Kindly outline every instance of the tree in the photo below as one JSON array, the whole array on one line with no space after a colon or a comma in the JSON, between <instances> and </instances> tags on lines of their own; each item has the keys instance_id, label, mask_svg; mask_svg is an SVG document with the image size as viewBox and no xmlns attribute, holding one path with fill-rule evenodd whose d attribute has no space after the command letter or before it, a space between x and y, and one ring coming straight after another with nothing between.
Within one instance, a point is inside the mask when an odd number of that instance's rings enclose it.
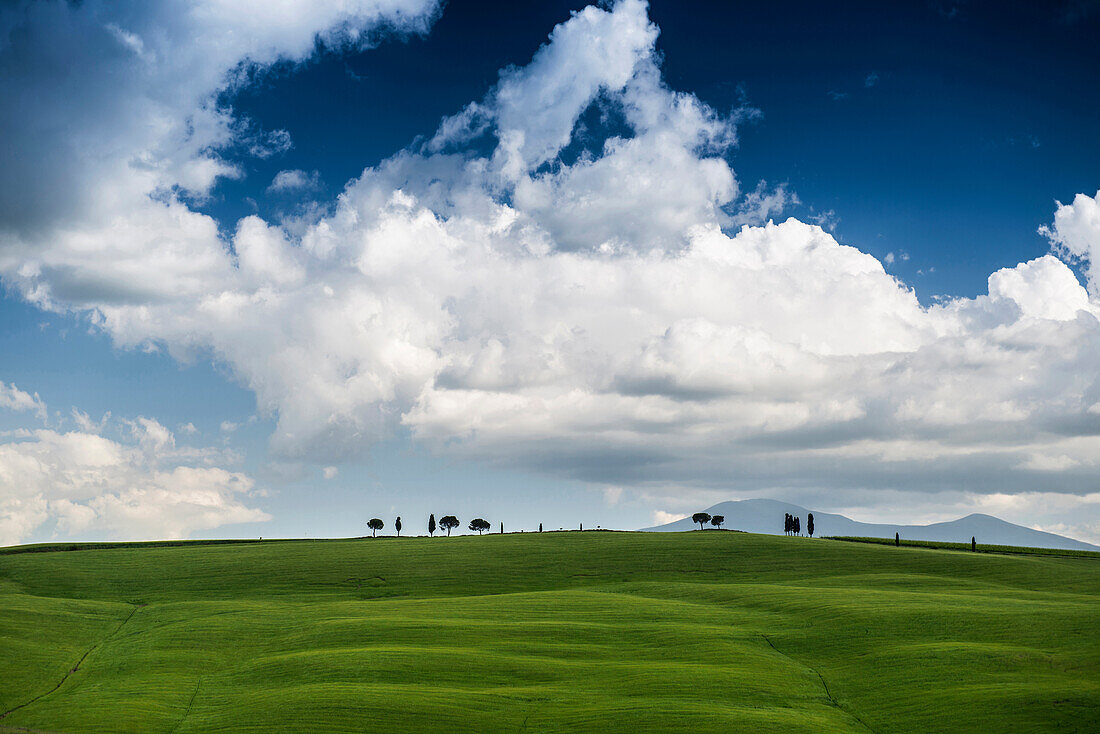
<instances>
[{"instance_id":1,"label":"tree","mask_svg":"<svg viewBox=\"0 0 1100 734\"><path fill-rule=\"evenodd\" d=\"M814 517L812 513L809 513L808 516L807 531L809 536L812 537L814 532Z\"/></svg>"},{"instance_id":2,"label":"tree","mask_svg":"<svg viewBox=\"0 0 1100 734\"><path fill-rule=\"evenodd\" d=\"M703 512L697 512L692 517L693 523L700 525L700 529L703 529L703 526L711 520L711 516L707 513Z\"/></svg>"},{"instance_id":3,"label":"tree","mask_svg":"<svg viewBox=\"0 0 1100 734\"><path fill-rule=\"evenodd\" d=\"M895 534L895 543L896 547L900 547L900 535L897 531Z\"/></svg>"},{"instance_id":4,"label":"tree","mask_svg":"<svg viewBox=\"0 0 1100 734\"><path fill-rule=\"evenodd\" d=\"M543 532L543 525L541 522L539 525L539 531L540 533Z\"/></svg>"},{"instance_id":5,"label":"tree","mask_svg":"<svg viewBox=\"0 0 1100 734\"><path fill-rule=\"evenodd\" d=\"M794 516L793 520L794 524L793 528L794 534L798 535L802 534L801 533L800 517Z\"/></svg>"},{"instance_id":6,"label":"tree","mask_svg":"<svg viewBox=\"0 0 1100 734\"><path fill-rule=\"evenodd\" d=\"M469 529L478 532L480 536L485 531L490 529L490 524L485 520L481 518L476 518L470 522Z\"/></svg>"},{"instance_id":7,"label":"tree","mask_svg":"<svg viewBox=\"0 0 1100 734\"><path fill-rule=\"evenodd\" d=\"M398 516L395 521L395 529L398 536L400 536L401 528L402 530L402 525L400 516Z\"/></svg>"},{"instance_id":8,"label":"tree","mask_svg":"<svg viewBox=\"0 0 1100 734\"><path fill-rule=\"evenodd\" d=\"M793 526L793 522L792 517L790 513L785 513L784 526L784 533L788 535L791 533Z\"/></svg>"},{"instance_id":9,"label":"tree","mask_svg":"<svg viewBox=\"0 0 1100 734\"><path fill-rule=\"evenodd\" d=\"M428 531L430 536L434 537L434 533L436 529L436 523L433 512L430 516L428 523Z\"/></svg>"},{"instance_id":10,"label":"tree","mask_svg":"<svg viewBox=\"0 0 1100 734\"><path fill-rule=\"evenodd\" d=\"M372 518L368 523L368 527L372 529L372 537L375 537L377 531L384 528L384 524L382 520L377 518Z\"/></svg>"},{"instance_id":11,"label":"tree","mask_svg":"<svg viewBox=\"0 0 1100 734\"><path fill-rule=\"evenodd\" d=\"M720 515L715 515L711 517L710 523L715 527L720 529L722 524L724 523L724 516Z\"/></svg>"},{"instance_id":12,"label":"tree","mask_svg":"<svg viewBox=\"0 0 1100 734\"><path fill-rule=\"evenodd\" d=\"M972 552L976 552L976 541L975 537L972 536L971 544L972 546Z\"/></svg>"},{"instance_id":13,"label":"tree","mask_svg":"<svg viewBox=\"0 0 1100 734\"><path fill-rule=\"evenodd\" d=\"M500 533L502 534L504 533L504 529L503 522L501 522L500 527Z\"/></svg>"},{"instance_id":14,"label":"tree","mask_svg":"<svg viewBox=\"0 0 1100 734\"><path fill-rule=\"evenodd\" d=\"M452 529L458 527L460 524L456 517L448 515L441 518L439 522L440 527L447 530L448 538Z\"/></svg>"}]
</instances>

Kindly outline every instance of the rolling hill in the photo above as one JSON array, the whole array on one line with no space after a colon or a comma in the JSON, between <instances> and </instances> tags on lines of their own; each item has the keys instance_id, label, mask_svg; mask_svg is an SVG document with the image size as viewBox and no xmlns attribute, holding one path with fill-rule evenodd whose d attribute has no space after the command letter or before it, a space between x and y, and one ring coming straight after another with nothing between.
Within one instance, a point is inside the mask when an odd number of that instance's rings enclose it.
<instances>
[{"instance_id":1,"label":"rolling hill","mask_svg":"<svg viewBox=\"0 0 1100 734\"><path fill-rule=\"evenodd\" d=\"M157 545L70 550L19 547L0 554L0 732L425 732L800 732L1095 731L1100 729L1100 560L1086 558L979 554L729 532L639 533L595 531L455 537Z\"/></svg>"},{"instance_id":2,"label":"rolling hill","mask_svg":"<svg viewBox=\"0 0 1100 734\"><path fill-rule=\"evenodd\" d=\"M1100 547L1078 540L1013 524L992 516L983 514L972 514L956 520L926 525L895 525L859 522L838 514L821 512L785 502L767 499L751 499L718 503L703 511L711 515L720 514L726 518L725 528L755 533L782 534L784 513L789 513L801 517L804 531L807 513L813 512L815 520L815 536L851 536L891 538L897 533L903 538L945 542L969 543L972 536L982 544L1097 551ZM689 517L668 524L647 528L646 531L687 531L697 527Z\"/></svg>"}]
</instances>

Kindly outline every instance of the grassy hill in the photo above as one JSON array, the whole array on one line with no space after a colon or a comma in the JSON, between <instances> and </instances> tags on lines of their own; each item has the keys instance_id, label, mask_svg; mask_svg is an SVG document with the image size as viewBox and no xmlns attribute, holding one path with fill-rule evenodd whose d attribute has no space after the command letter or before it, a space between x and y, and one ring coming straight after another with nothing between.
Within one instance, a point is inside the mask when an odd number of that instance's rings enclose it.
<instances>
[{"instance_id":1,"label":"grassy hill","mask_svg":"<svg viewBox=\"0 0 1100 734\"><path fill-rule=\"evenodd\" d=\"M882 732L1100 730L1100 560L1085 558L979 554L726 532L676 534L576 532L472 537L137 546L0 554L0 714L0 731L96 732L507 731L862 731Z\"/></svg>"}]
</instances>

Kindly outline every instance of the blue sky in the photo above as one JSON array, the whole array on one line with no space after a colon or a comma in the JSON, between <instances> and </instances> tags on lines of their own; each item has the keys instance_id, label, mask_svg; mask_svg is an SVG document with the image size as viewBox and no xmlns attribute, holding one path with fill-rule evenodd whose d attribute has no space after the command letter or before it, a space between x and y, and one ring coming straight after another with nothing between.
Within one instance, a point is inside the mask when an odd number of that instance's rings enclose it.
<instances>
[{"instance_id":1,"label":"blue sky","mask_svg":"<svg viewBox=\"0 0 1100 734\"><path fill-rule=\"evenodd\" d=\"M0 89L13 101L0 116L10 165L0 179L0 432L0 542L103 537L353 535L375 514L415 530L429 512L485 517L508 527L643 526L726 499L771 496L873 520L933 520L978 510L1096 542L1100 537L1100 496L1089 491L1100 471L1097 301L1092 253L1100 248L1097 47L1100 13L1093 4L907 3L639 4L358 2L348 16L321 3L294 4L272 18L214 0L176 7L155 3L15 4L0 11Z\"/></svg>"}]
</instances>

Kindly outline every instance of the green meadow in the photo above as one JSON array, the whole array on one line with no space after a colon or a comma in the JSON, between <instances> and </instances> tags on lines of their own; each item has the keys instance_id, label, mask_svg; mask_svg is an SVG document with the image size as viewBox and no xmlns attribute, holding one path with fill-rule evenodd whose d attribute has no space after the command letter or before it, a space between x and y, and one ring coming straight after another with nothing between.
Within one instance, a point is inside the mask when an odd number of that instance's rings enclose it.
<instances>
[{"instance_id":1,"label":"green meadow","mask_svg":"<svg viewBox=\"0 0 1100 734\"><path fill-rule=\"evenodd\" d=\"M76 732L417 732L738 731L767 732L1100 731L1100 559L1086 557L995 554L710 531L682 533L561 532L456 537L195 544L25 548L0 556L0 731Z\"/></svg>"}]
</instances>

